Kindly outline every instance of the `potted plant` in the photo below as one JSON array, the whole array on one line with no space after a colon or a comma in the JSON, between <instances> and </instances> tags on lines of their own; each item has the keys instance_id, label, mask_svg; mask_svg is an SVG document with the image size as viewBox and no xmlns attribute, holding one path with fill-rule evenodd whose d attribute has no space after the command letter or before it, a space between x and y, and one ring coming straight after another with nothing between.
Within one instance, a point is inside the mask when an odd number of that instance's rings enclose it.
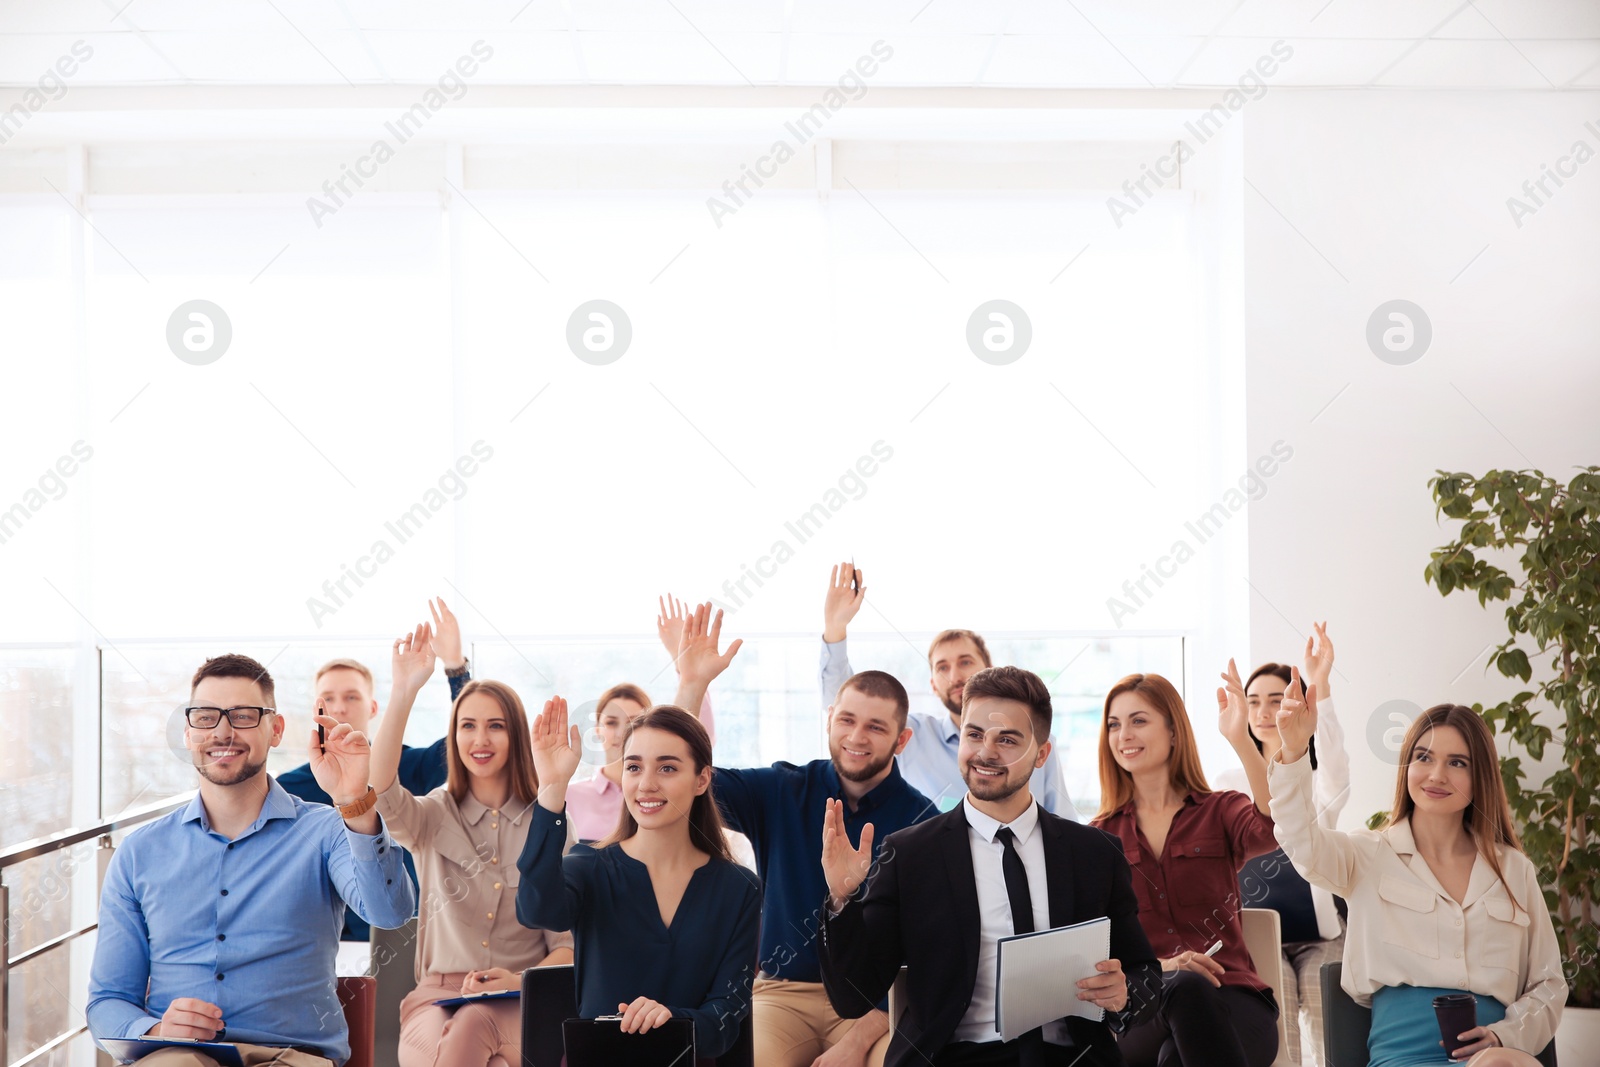
<instances>
[{"instance_id":1,"label":"potted plant","mask_svg":"<svg viewBox=\"0 0 1600 1067\"><path fill-rule=\"evenodd\" d=\"M1505 676L1531 682L1539 665L1537 684L1491 707L1473 706L1492 728L1512 739L1535 763L1544 761L1546 746L1559 740L1561 764L1538 780L1528 780L1520 755L1501 755L1501 772L1525 852L1537 867L1560 947L1570 991L1558 1038L1561 1063L1584 1063L1600 1044L1600 957L1596 934L1600 915L1600 727L1600 466L1582 468L1566 485L1537 471L1492 470L1481 476L1440 471L1428 482L1439 514L1461 523L1454 540L1433 551L1424 577L1444 595L1472 590L1484 607L1492 600L1509 602L1504 614L1510 635L1488 659Z\"/></svg>"}]
</instances>

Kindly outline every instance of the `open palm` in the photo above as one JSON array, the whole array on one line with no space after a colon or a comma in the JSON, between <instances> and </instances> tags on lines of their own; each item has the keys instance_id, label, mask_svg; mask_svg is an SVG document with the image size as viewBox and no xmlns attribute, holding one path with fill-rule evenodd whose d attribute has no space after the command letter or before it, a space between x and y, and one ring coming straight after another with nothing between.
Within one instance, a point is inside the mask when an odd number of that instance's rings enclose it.
<instances>
[{"instance_id":1,"label":"open palm","mask_svg":"<svg viewBox=\"0 0 1600 1067\"><path fill-rule=\"evenodd\" d=\"M565 698L555 696L546 702L544 709L535 719L531 729L532 756L538 781L543 786L569 784L578 767L583 755L581 733L577 726L568 724L568 707Z\"/></svg>"}]
</instances>

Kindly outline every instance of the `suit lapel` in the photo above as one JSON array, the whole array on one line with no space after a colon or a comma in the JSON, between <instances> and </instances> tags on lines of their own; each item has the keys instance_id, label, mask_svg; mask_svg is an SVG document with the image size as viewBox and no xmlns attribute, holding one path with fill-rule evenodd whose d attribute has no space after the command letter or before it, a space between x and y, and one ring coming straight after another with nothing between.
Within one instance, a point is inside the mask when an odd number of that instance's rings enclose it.
<instances>
[{"instance_id":1,"label":"suit lapel","mask_svg":"<svg viewBox=\"0 0 1600 1067\"><path fill-rule=\"evenodd\" d=\"M954 809L937 818L943 820L940 837L943 860L942 866L945 871L957 929L961 931L961 943L963 954L963 984L969 989L976 980L982 925L969 837L969 828L962 805L958 804Z\"/></svg>"},{"instance_id":2,"label":"suit lapel","mask_svg":"<svg viewBox=\"0 0 1600 1067\"><path fill-rule=\"evenodd\" d=\"M1062 830L1061 822L1041 807L1039 814L1039 828L1042 833L1045 852L1050 925L1055 928L1075 922L1075 904L1072 887L1073 873L1073 849Z\"/></svg>"}]
</instances>

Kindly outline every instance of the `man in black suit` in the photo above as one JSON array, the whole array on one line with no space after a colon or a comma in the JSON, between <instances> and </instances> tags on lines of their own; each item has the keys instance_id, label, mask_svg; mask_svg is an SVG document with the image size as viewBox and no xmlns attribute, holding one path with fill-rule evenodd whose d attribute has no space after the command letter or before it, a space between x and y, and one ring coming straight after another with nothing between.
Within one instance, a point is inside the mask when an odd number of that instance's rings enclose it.
<instances>
[{"instance_id":1,"label":"man in black suit","mask_svg":"<svg viewBox=\"0 0 1600 1067\"><path fill-rule=\"evenodd\" d=\"M830 893L820 946L823 981L832 1005L842 1017L861 1017L885 995L903 963L908 967L906 1004L888 1048L884 1067L1066 1067L1071 1064L1121 1065L1113 1034L1144 1020L1157 1007L1161 968L1138 921L1131 871L1116 838L1046 812L1028 792L1029 777L1048 757L1052 710L1048 690L1038 676L1015 667L997 667L976 673L965 685L958 765L968 790L961 804L945 814L888 836L873 866L870 823L863 828L859 848L851 845L836 801L829 801L822 856ZM1105 1022L1066 1017L1004 1043L995 1027L997 938L1102 918L1111 918L1110 958L1096 964L1093 976L1062 975L1076 984L1078 998L1104 1008Z\"/></svg>"}]
</instances>

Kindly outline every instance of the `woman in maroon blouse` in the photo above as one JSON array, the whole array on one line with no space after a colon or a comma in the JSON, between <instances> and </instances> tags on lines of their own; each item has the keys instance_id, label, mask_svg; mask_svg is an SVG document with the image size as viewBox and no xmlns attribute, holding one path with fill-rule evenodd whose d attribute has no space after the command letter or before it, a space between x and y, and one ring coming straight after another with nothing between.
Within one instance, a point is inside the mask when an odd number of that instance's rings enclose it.
<instances>
[{"instance_id":1,"label":"woman in maroon blouse","mask_svg":"<svg viewBox=\"0 0 1600 1067\"><path fill-rule=\"evenodd\" d=\"M1258 977L1244 943L1240 917L1238 870L1248 859L1277 849L1268 804L1265 761L1249 737L1244 703L1219 688L1219 726L1243 763L1255 797L1229 790L1212 792L1202 771L1194 734L1181 697L1169 681L1158 675L1133 674L1119 681L1106 696L1100 743L1101 808L1091 823L1118 837L1133 871L1141 923L1167 974L1156 1017L1122 1034L1118 1047L1129 1067L1268 1067L1278 1054L1277 1005L1273 991ZM1222 947L1209 956L1206 951L1219 941Z\"/></svg>"}]
</instances>

